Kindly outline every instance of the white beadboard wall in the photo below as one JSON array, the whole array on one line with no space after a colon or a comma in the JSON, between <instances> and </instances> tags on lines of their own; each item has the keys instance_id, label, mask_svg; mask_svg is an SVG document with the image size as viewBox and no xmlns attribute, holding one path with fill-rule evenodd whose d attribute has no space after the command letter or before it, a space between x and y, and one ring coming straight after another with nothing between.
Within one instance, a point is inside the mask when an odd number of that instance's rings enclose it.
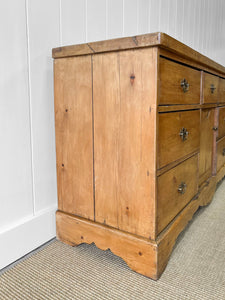
<instances>
[{"instance_id":1,"label":"white beadboard wall","mask_svg":"<svg viewBox=\"0 0 225 300\"><path fill-rule=\"evenodd\" d=\"M165 32L225 66L225 0L67 0L10 0L0 2L0 38L1 42L0 53L0 136L1 140L0 155L2 162L0 177L1 186L0 197L0 269L4 267L55 236L55 211L57 207L57 198L55 156L53 80L53 65L51 55L51 48L59 46L94 41L159 31Z\"/></svg>"},{"instance_id":2,"label":"white beadboard wall","mask_svg":"<svg viewBox=\"0 0 225 300\"><path fill-rule=\"evenodd\" d=\"M75 0L60 0L60 45L65 45L95 41L158 31L164 32L170 35L223 65L225 65L225 1L223 0Z\"/></svg>"}]
</instances>

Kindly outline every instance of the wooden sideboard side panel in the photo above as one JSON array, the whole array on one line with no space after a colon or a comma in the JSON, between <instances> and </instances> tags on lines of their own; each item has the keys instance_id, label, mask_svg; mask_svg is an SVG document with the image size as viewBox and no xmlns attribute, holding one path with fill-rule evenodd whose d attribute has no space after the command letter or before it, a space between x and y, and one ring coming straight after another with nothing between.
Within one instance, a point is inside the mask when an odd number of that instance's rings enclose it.
<instances>
[{"instance_id":1,"label":"wooden sideboard side panel","mask_svg":"<svg viewBox=\"0 0 225 300\"><path fill-rule=\"evenodd\" d=\"M90 219L94 220L93 183L93 171L92 128L92 77L91 56L78 57L54 60L55 99L55 117L57 164L58 196L59 209L69 213L75 214Z\"/></svg>"},{"instance_id":2,"label":"wooden sideboard side panel","mask_svg":"<svg viewBox=\"0 0 225 300\"><path fill-rule=\"evenodd\" d=\"M117 211L118 213L119 192L117 188L119 184L120 178L118 160L120 143L119 139L120 129L120 104L119 57L117 53L110 53L106 55L102 54L93 56L93 98L94 104L93 108L94 112L94 157L95 179L95 221L106 224L110 226L118 228L118 220Z\"/></svg>"},{"instance_id":3,"label":"wooden sideboard side panel","mask_svg":"<svg viewBox=\"0 0 225 300\"><path fill-rule=\"evenodd\" d=\"M151 48L112 53L98 54L93 57L93 91L94 113L94 137L95 177L95 207L96 221L145 237L155 239L155 233L156 165L156 113L157 107L156 103L157 95L157 49Z\"/></svg>"},{"instance_id":4,"label":"wooden sideboard side panel","mask_svg":"<svg viewBox=\"0 0 225 300\"><path fill-rule=\"evenodd\" d=\"M64 107L64 103L61 99L60 95L64 94L63 93L63 85L61 84L60 83L62 79L64 72L64 64L60 63L59 62L58 60L54 60L54 100L55 122L55 132L56 154L56 159L57 181L57 186L58 204L58 208L59 210L63 210L63 204L62 195L63 191L62 187L63 173L61 169L62 167L62 152L63 148L62 146L62 142L64 127L63 117Z\"/></svg>"}]
</instances>

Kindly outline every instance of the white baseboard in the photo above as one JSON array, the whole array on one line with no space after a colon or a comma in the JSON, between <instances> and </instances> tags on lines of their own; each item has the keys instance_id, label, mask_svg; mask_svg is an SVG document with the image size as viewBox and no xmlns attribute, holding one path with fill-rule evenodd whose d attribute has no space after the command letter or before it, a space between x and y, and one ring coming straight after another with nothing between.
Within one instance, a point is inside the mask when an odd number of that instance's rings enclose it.
<instances>
[{"instance_id":1,"label":"white baseboard","mask_svg":"<svg viewBox=\"0 0 225 300\"><path fill-rule=\"evenodd\" d=\"M0 233L0 269L1 269L12 263L46 242L55 237L56 233L55 220L55 213L57 208L54 206L35 215L20 221L16 224L14 224L8 228L4 228Z\"/></svg>"}]
</instances>

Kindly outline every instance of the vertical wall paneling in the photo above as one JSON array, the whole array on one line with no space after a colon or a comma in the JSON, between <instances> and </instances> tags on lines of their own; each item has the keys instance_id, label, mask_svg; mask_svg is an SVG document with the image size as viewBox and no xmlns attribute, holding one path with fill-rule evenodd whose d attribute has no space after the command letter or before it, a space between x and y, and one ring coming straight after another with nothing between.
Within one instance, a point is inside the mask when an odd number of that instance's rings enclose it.
<instances>
[{"instance_id":1,"label":"vertical wall paneling","mask_svg":"<svg viewBox=\"0 0 225 300\"><path fill-rule=\"evenodd\" d=\"M159 17L160 22L159 29L161 32L165 32L165 33L169 34L169 11L170 1L166 0L167 1L159 0L159 8L160 12Z\"/></svg>"},{"instance_id":2,"label":"vertical wall paneling","mask_svg":"<svg viewBox=\"0 0 225 300\"><path fill-rule=\"evenodd\" d=\"M135 35L137 34L138 26L137 27L138 21L138 0L124 0L124 36L128 36Z\"/></svg>"},{"instance_id":3,"label":"vertical wall paneling","mask_svg":"<svg viewBox=\"0 0 225 300\"><path fill-rule=\"evenodd\" d=\"M104 0L87 0L87 29L86 27L87 33L87 40L88 42L107 39L106 38L106 1Z\"/></svg>"},{"instance_id":4,"label":"vertical wall paneling","mask_svg":"<svg viewBox=\"0 0 225 300\"><path fill-rule=\"evenodd\" d=\"M194 34L192 34L193 46L198 52L200 48L200 44L201 34L200 27L201 9L201 1L195 1L195 11L194 28Z\"/></svg>"},{"instance_id":5,"label":"vertical wall paneling","mask_svg":"<svg viewBox=\"0 0 225 300\"><path fill-rule=\"evenodd\" d=\"M177 0L177 7L176 24L176 38L181 41L183 42L183 26L184 10L184 0ZM190 15L189 16L190 18Z\"/></svg>"},{"instance_id":6,"label":"vertical wall paneling","mask_svg":"<svg viewBox=\"0 0 225 300\"><path fill-rule=\"evenodd\" d=\"M205 0L200 0L200 5L201 3L200 10L200 25L199 23L200 31L199 47L199 51L204 54L205 54L204 49L204 44L203 46L205 35L205 28L206 24L204 23L205 7Z\"/></svg>"},{"instance_id":7,"label":"vertical wall paneling","mask_svg":"<svg viewBox=\"0 0 225 300\"><path fill-rule=\"evenodd\" d=\"M217 14L218 16L220 15L219 8L219 2L218 0L216 1L209 1L208 15L209 19L209 24L208 41L207 47L209 50L209 56L214 58L214 56L216 52L215 50L217 49L218 45L216 45L216 41L218 36L218 31L221 30L217 28L217 24L220 23L220 20L217 20Z\"/></svg>"},{"instance_id":8,"label":"vertical wall paneling","mask_svg":"<svg viewBox=\"0 0 225 300\"><path fill-rule=\"evenodd\" d=\"M217 30L217 19L216 15L218 14L218 15L220 14L218 8L219 0L215 1L209 1L208 6L208 23L207 46L208 52L210 57L214 57L215 52L214 51L216 44L215 46L215 41L213 44L214 39L213 35ZM217 32L216 35L218 34Z\"/></svg>"},{"instance_id":9,"label":"vertical wall paneling","mask_svg":"<svg viewBox=\"0 0 225 300\"><path fill-rule=\"evenodd\" d=\"M169 34L173 37L175 37L176 27L176 22L177 6L177 1L175 0L171 0L169 1L168 14L168 21L169 19L168 30Z\"/></svg>"},{"instance_id":10,"label":"vertical wall paneling","mask_svg":"<svg viewBox=\"0 0 225 300\"><path fill-rule=\"evenodd\" d=\"M52 0L44 0L38 1L32 0L28 2L29 47L29 52L31 103L32 131L33 155L34 190L35 196L35 212L39 211L56 204L57 197L56 192L55 143L54 132L54 108L53 85L53 64L51 54L51 49L59 44L59 3Z\"/></svg>"},{"instance_id":11,"label":"vertical wall paneling","mask_svg":"<svg viewBox=\"0 0 225 300\"><path fill-rule=\"evenodd\" d=\"M187 45L191 47L193 47L193 42L194 28L195 22L194 24L195 17L195 13L196 13L195 9L193 9L195 1L196 0L189 0L184 3L183 12L183 18L182 31L181 35L183 36L183 42ZM191 13L188 12L193 12Z\"/></svg>"},{"instance_id":12,"label":"vertical wall paneling","mask_svg":"<svg viewBox=\"0 0 225 300\"><path fill-rule=\"evenodd\" d=\"M203 34L202 41L202 53L207 55L209 53L209 49L207 49L208 39L209 22L208 15L208 6L209 0L205 0L204 3L204 14L202 16L203 19L202 24L204 24L204 30L202 34Z\"/></svg>"},{"instance_id":13,"label":"vertical wall paneling","mask_svg":"<svg viewBox=\"0 0 225 300\"><path fill-rule=\"evenodd\" d=\"M107 16L108 16L107 21L107 38L111 39L112 38L121 37L123 34L123 1L121 0L108 0L107 11L108 9Z\"/></svg>"},{"instance_id":14,"label":"vertical wall paneling","mask_svg":"<svg viewBox=\"0 0 225 300\"><path fill-rule=\"evenodd\" d=\"M142 0L138 1L138 34L141 34L148 33L148 29L149 11L149 0Z\"/></svg>"},{"instance_id":15,"label":"vertical wall paneling","mask_svg":"<svg viewBox=\"0 0 225 300\"><path fill-rule=\"evenodd\" d=\"M150 0L149 7L149 32L156 32L160 31L160 8L161 6L159 1L151 0Z\"/></svg>"},{"instance_id":16,"label":"vertical wall paneling","mask_svg":"<svg viewBox=\"0 0 225 300\"><path fill-rule=\"evenodd\" d=\"M29 65L28 67L29 57L28 46L29 38L28 34L29 30L29 25L27 21L27 6L25 0L21 1L0 1L0 15L3 26L0 29L0 37L2 45L0 59L1 68L0 73L0 132L1 144L0 153L2 158L0 178L1 182L0 199L0 269L11 263L55 236L55 225L54 216L56 204L56 197L54 197L54 209L49 209L45 207L44 211L36 213L33 194L34 188L32 172L34 175L32 155L33 142L32 116L30 103ZM37 150L48 145L45 140L41 140L39 145L35 146ZM45 171L50 172L54 174L54 165L48 165ZM41 126L43 121L41 115L36 115L37 121ZM52 179L52 188L55 195L55 175ZM48 125L53 126L53 120L50 119ZM51 114L54 108L50 107ZM37 21L40 22L40 15ZM41 189L40 185L36 187Z\"/></svg>"},{"instance_id":17,"label":"vertical wall paneling","mask_svg":"<svg viewBox=\"0 0 225 300\"><path fill-rule=\"evenodd\" d=\"M59 46L62 46L62 0L58 0L59 2Z\"/></svg>"},{"instance_id":18,"label":"vertical wall paneling","mask_svg":"<svg viewBox=\"0 0 225 300\"><path fill-rule=\"evenodd\" d=\"M0 1L0 17L2 24L0 28L1 51L0 60L0 134L1 146L0 150L1 158L1 163L0 180L1 184L0 195L0 230L2 231L23 218L33 215L33 209L31 151L29 109L28 76L26 29L26 21L25 0L21 1L11 0L13 1Z\"/></svg>"},{"instance_id":19,"label":"vertical wall paneling","mask_svg":"<svg viewBox=\"0 0 225 300\"><path fill-rule=\"evenodd\" d=\"M212 20L215 24L214 25L214 32L212 32L212 43L214 44L214 48L218 50L221 46L220 42L225 35L225 34L222 34L222 31L225 25L225 20L224 16L225 10L224 11L225 5L223 6L222 0L218 0L220 1L216 1L216 9L214 9ZM220 36L222 37L221 39L217 38ZM216 55L215 52L214 55ZM213 5L212 3L211 5ZM222 23L222 27L221 25Z\"/></svg>"},{"instance_id":20,"label":"vertical wall paneling","mask_svg":"<svg viewBox=\"0 0 225 300\"><path fill-rule=\"evenodd\" d=\"M211 50L211 55L213 59L221 59L221 55L223 52L223 58L224 56L224 43L222 46L222 41L225 37L224 31L225 25L225 20L224 15L225 17L225 10L224 12L225 5L223 5L223 0L218 0L210 4L211 6L210 8L211 12L211 16L212 22L214 26L213 30L211 30L211 46L210 44ZM225 61L225 59L222 59L222 61Z\"/></svg>"},{"instance_id":21,"label":"vertical wall paneling","mask_svg":"<svg viewBox=\"0 0 225 300\"><path fill-rule=\"evenodd\" d=\"M86 38L86 1L82 0L61 0L61 21L62 41L62 45L76 44L83 43L85 42Z\"/></svg>"}]
</instances>

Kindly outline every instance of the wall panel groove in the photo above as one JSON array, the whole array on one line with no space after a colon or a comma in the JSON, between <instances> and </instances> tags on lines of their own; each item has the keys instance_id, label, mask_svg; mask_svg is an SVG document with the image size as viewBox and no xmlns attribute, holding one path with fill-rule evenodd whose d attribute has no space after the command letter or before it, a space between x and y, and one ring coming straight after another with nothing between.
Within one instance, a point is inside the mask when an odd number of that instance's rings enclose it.
<instances>
[{"instance_id":1,"label":"wall panel groove","mask_svg":"<svg viewBox=\"0 0 225 300\"><path fill-rule=\"evenodd\" d=\"M35 191L34 174L34 170L33 151L33 141L32 122L32 114L31 95L31 87L30 68L30 57L29 38L29 27L28 8L28 0L25 1L26 19L26 31L27 51L27 58L28 70L27 68L28 76L28 87L29 107L29 113L30 133L30 141L31 161L31 167L32 187L32 199L33 215L35 215L36 208L35 205Z\"/></svg>"}]
</instances>

